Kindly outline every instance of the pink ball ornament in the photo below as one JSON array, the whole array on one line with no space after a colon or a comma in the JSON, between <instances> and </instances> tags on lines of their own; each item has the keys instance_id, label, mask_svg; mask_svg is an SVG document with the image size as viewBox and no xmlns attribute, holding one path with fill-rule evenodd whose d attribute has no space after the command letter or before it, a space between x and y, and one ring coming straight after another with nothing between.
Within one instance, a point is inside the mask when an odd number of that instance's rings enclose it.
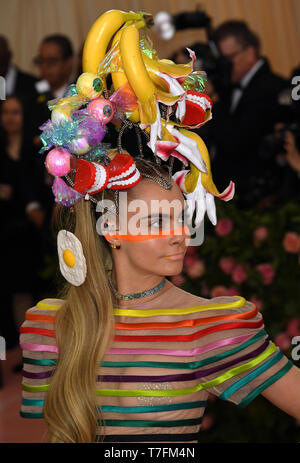
<instances>
[{"instance_id":1,"label":"pink ball ornament","mask_svg":"<svg viewBox=\"0 0 300 463\"><path fill-rule=\"evenodd\" d=\"M74 154L79 155L83 155L88 152L91 148L91 146L89 145L87 137L83 136L72 140L68 145L68 147Z\"/></svg>"},{"instance_id":2,"label":"pink ball ornament","mask_svg":"<svg viewBox=\"0 0 300 463\"><path fill-rule=\"evenodd\" d=\"M87 107L89 114L95 117L101 122L104 124L106 124L112 120L114 114L114 110L111 102L108 100L104 98L97 98L90 102Z\"/></svg>"},{"instance_id":3,"label":"pink ball ornament","mask_svg":"<svg viewBox=\"0 0 300 463\"><path fill-rule=\"evenodd\" d=\"M66 175L70 172L71 168L71 163L72 155L66 150L62 148L55 148L48 153L46 157L45 164L47 171L52 175L57 177L61 177Z\"/></svg>"}]
</instances>

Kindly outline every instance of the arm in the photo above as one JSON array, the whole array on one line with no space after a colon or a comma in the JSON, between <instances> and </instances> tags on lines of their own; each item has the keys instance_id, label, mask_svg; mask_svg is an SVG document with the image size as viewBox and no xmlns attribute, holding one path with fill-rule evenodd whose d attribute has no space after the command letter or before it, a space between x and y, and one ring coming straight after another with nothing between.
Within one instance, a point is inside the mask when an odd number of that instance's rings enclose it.
<instances>
[{"instance_id":1,"label":"arm","mask_svg":"<svg viewBox=\"0 0 300 463\"><path fill-rule=\"evenodd\" d=\"M285 135L285 142L284 147L286 151L285 159L289 164L296 172L300 173L300 154L297 148L295 138L292 132L286 130Z\"/></svg>"},{"instance_id":2,"label":"arm","mask_svg":"<svg viewBox=\"0 0 300 463\"><path fill-rule=\"evenodd\" d=\"M300 369L294 365L286 374L270 386L264 390L261 394L272 403L279 408L290 415L294 417L298 420L300 420Z\"/></svg>"},{"instance_id":3,"label":"arm","mask_svg":"<svg viewBox=\"0 0 300 463\"><path fill-rule=\"evenodd\" d=\"M60 308L63 301L49 298L41 301L35 306L26 311L26 318L20 329L20 346L22 350L23 358L23 365L21 389L22 389L22 400L20 414L23 418L30 418L39 419L44 417L43 413L43 409L47 391L49 387L52 374L58 359L58 349L55 338L55 321L56 313Z\"/></svg>"}]
</instances>

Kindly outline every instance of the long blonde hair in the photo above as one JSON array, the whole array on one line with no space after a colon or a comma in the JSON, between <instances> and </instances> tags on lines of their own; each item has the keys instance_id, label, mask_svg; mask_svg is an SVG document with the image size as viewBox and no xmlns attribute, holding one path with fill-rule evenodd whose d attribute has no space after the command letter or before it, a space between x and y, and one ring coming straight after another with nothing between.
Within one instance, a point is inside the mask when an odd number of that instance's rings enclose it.
<instances>
[{"instance_id":1,"label":"long blonde hair","mask_svg":"<svg viewBox=\"0 0 300 463\"><path fill-rule=\"evenodd\" d=\"M81 286L66 285L59 296L65 301L56 315L55 326L56 343L59 349L58 361L51 379L44 406L44 416L48 426L47 442L88 443L95 442L97 426L101 425L101 439L105 434L105 425L101 410L96 410L95 383L100 364L114 337L114 323L113 306L114 300L107 280L107 271L113 267L113 262L110 248L105 238L97 233L95 207L90 201L81 200L71 208L56 205L54 219L57 229L65 229L74 233L81 242L87 265L87 278ZM157 174L150 168L140 161L136 160L136 164L141 174L150 174L157 178ZM105 190L105 199L113 199L113 190ZM166 170L154 163L152 164L168 179ZM102 193L94 196L97 201L102 197ZM127 191L129 198L130 192L130 187Z\"/></svg>"}]
</instances>

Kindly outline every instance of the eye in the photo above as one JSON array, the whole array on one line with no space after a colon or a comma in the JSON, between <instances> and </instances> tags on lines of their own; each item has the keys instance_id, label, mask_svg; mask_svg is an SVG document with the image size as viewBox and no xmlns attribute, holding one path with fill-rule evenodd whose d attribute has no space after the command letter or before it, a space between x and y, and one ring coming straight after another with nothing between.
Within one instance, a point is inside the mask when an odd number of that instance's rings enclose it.
<instances>
[{"instance_id":1,"label":"eye","mask_svg":"<svg viewBox=\"0 0 300 463\"><path fill-rule=\"evenodd\" d=\"M161 228L161 227L163 224L163 219L164 218L160 217L156 219L151 222L151 229L152 227L155 228Z\"/></svg>"},{"instance_id":2,"label":"eye","mask_svg":"<svg viewBox=\"0 0 300 463\"><path fill-rule=\"evenodd\" d=\"M184 223L185 217L185 210L182 210L182 211L178 218L178 222L183 223Z\"/></svg>"},{"instance_id":3,"label":"eye","mask_svg":"<svg viewBox=\"0 0 300 463\"><path fill-rule=\"evenodd\" d=\"M184 214L181 214L178 219L179 222L182 223L184 222Z\"/></svg>"}]
</instances>

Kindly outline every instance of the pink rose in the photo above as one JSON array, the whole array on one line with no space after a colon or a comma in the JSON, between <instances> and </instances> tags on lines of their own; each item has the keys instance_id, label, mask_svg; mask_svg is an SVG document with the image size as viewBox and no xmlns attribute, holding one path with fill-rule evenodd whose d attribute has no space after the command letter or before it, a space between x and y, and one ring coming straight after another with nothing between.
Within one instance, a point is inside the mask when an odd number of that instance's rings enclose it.
<instances>
[{"instance_id":1,"label":"pink rose","mask_svg":"<svg viewBox=\"0 0 300 463\"><path fill-rule=\"evenodd\" d=\"M197 256L197 251L195 246L188 246L186 250L186 255L185 253L186 258L188 256Z\"/></svg>"},{"instance_id":2,"label":"pink rose","mask_svg":"<svg viewBox=\"0 0 300 463\"><path fill-rule=\"evenodd\" d=\"M202 276L204 274L205 270L205 265L203 260L197 260L192 264L188 266L187 265L186 271L187 275L191 278L198 278Z\"/></svg>"},{"instance_id":3,"label":"pink rose","mask_svg":"<svg viewBox=\"0 0 300 463\"><path fill-rule=\"evenodd\" d=\"M240 292L239 291L236 287L230 287L227 291L227 295L230 296L241 296Z\"/></svg>"},{"instance_id":4,"label":"pink rose","mask_svg":"<svg viewBox=\"0 0 300 463\"><path fill-rule=\"evenodd\" d=\"M222 296L227 296L227 288L223 286L219 285L220 286L215 286L211 291L211 296L212 298Z\"/></svg>"},{"instance_id":5,"label":"pink rose","mask_svg":"<svg viewBox=\"0 0 300 463\"><path fill-rule=\"evenodd\" d=\"M195 264L198 260L198 256L196 255L185 255L184 260L183 266L184 270L185 270L189 269L187 268Z\"/></svg>"},{"instance_id":6,"label":"pink rose","mask_svg":"<svg viewBox=\"0 0 300 463\"><path fill-rule=\"evenodd\" d=\"M240 284L247 280L248 276L245 271L243 266L239 264L235 266L232 273L232 279L235 283Z\"/></svg>"},{"instance_id":7,"label":"pink rose","mask_svg":"<svg viewBox=\"0 0 300 463\"><path fill-rule=\"evenodd\" d=\"M210 294L209 289L206 282L204 282L204 281L200 283L201 287L201 296L205 297L210 295L208 294Z\"/></svg>"},{"instance_id":8,"label":"pink rose","mask_svg":"<svg viewBox=\"0 0 300 463\"><path fill-rule=\"evenodd\" d=\"M265 240L268 235L268 229L264 226L259 226L261 227L257 227L254 231L254 238L259 241Z\"/></svg>"},{"instance_id":9,"label":"pink rose","mask_svg":"<svg viewBox=\"0 0 300 463\"><path fill-rule=\"evenodd\" d=\"M171 279L172 283L177 286L181 286L185 281L186 280L184 276L181 274L177 274L179 275L172 276Z\"/></svg>"},{"instance_id":10,"label":"pink rose","mask_svg":"<svg viewBox=\"0 0 300 463\"><path fill-rule=\"evenodd\" d=\"M219 219L215 228L216 233L220 236L225 236L231 233L231 232L233 228L233 224L231 220L227 218L222 218L224 219Z\"/></svg>"},{"instance_id":11,"label":"pink rose","mask_svg":"<svg viewBox=\"0 0 300 463\"><path fill-rule=\"evenodd\" d=\"M252 302L256 305L257 309L258 310L262 310L263 306L263 303L261 299L257 299L257 298L255 294L254 293L252 297L251 295L250 302Z\"/></svg>"},{"instance_id":12,"label":"pink rose","mask_svg":"<svg viewBox=\"0 0 300 463\"><path fill-rule=\"evenodd\" d=\"M283 332L274 337L274 341L277 346L282 350L285 350L289 349L291 345L291 341L289 336L284 332Z\"/></svg>"},{"instance_id":13,"label":"pink rose","mask_svg":"<svg viewBox=\"0 0 300 463\"><path fill-rule=\"evenodd\" d=\"M263 279L263 283L264 285L268 285L271 284L274 278L275 274L274 270L271 264L267 263L256 266L256 268L261 274Z\"/></svg>"},{"instance_id":14,"label":"pink rose","mask_svg":"<svg viewBox=\"0 0 300 463\"><path fill-rule=\"evenodd\" d=\"M300 319L294 318L289 321L286 332L290 337L299 336L300 336Z\"/></svg>"},{"instance_id":15,"label":"pink rose","mask_svg":"<svg viewBox=\"0 0 300 463\"><path fill-rule=\"evenodd\" d=\"M213 416L207 413L203 417L201 426L202 430L207 430L211 428L214 423L214 419Z\"/></svg>"},{"instance_id":16,"label":"pink rose","mask_svg":"<svg viewBox=\"0 0 300 463\"><path fill-rule=\"evenodd\" d=\"M300 249L300 237L297 233L291 232L287 232L283 240L283 243L282 243L285 250L290 253L298 253Z\"/></svg>"},{"instance_id":17,"label":"pink rose","mask_svg":"<svg viewBox=\"0 0 300 463\"><path fill-rule=\"evenodd\" d=\"M235 265L236 265L235 260L233 257L224 257L220 259L219 264L220 267L225 274L231 274Z\"/></svg>"},{"instance_id":18,"label":"pink rose","mask_svg":"<svg viewBox=\"0 0 300 463\"><path fill-rule=\"evenodd\" d=\"M253 295L250 299L250 302L254 303L256 306L259 312L260 311L261 311L263 306L263 302L259 299L255 296L257 295Z\"/></svg>"}]
</instances>

